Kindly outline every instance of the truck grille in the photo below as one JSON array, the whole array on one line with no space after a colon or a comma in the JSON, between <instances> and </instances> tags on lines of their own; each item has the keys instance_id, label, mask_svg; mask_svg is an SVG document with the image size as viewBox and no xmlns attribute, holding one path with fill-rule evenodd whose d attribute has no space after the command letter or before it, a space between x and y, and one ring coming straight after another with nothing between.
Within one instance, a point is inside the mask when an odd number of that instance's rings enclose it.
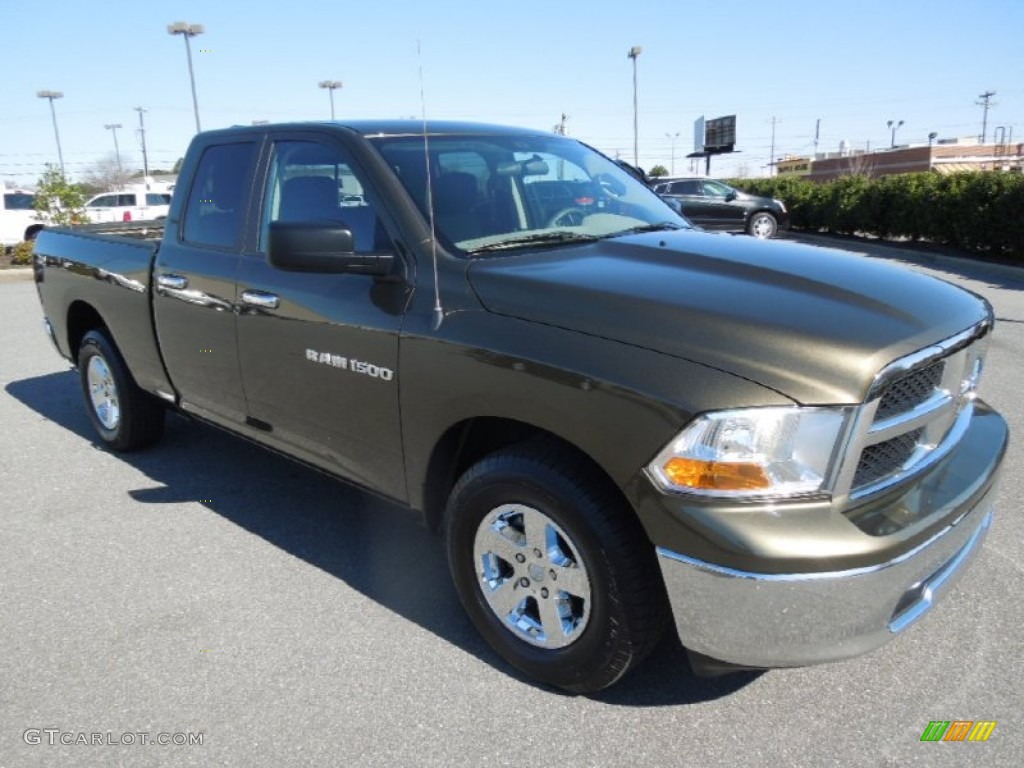
<instances>
[{"instance_id":1,"label":"truck grille","mask_svg":"<svg viewBox=\"0 0 1024 768\"><path fill-rule=\"evenodd\" d=\"M932 347L892 363L880 373L864 405L836 484L836 495L855 502L882 492L934 463L958 441L972 413L975 390L991 322L984 321L973 328Z\"/></svg>"},{"instance_id":2,"label":"truck grille","mask_svg":"<svg viewBox=\"0 0 1024 768\"><path fill-rule=\"evenodd\" d=\"M919 444L923 432L920 428L885 441L866 447L861 454L852 486L859 488L883 478L904 465Z\"/></svg>"},{"instance_id":3,"label":"truck grille","mask_svg":"<svg viewBox=\"0 0 1024 768\"><path fill-rule=\"evenodd\" d=\"M941 360L918 371L914 371L899 379L889 386L880 400L876 414L876 420L886 419L913 409L925 402L936 390L940 385L946 364L945 360Z\"/></svg>"}]
</instances>

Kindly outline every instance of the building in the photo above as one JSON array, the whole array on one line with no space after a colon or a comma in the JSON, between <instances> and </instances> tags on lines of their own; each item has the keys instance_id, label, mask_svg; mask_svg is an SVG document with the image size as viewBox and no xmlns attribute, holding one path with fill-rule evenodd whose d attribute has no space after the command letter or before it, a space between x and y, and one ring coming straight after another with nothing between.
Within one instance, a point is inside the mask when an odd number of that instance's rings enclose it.
<instances>
[{"instance_id":1,"label":"building","mask_svg":"<svg viewBox=\"0 0 1024 768\"><path fill-rule=\"evenodd\" d=\"M1024 143L995 143L981 144L974 138L941 140L933 144L899 146L870 152L842 147L839 152L819 154L812 158L787 156L776 163L777 176L802 176L819 182L853 174L875 177L895 174L931 171L946 173L965 171L1003 171L1020 173L1024 167Z\"/></svg>"}]
</instances>

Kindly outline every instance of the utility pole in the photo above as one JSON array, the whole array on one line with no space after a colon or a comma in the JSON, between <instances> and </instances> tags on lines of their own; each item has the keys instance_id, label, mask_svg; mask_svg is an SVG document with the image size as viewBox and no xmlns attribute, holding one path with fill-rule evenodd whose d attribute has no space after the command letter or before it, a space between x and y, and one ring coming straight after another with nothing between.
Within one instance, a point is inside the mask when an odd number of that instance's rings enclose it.
<instances>
[{"instance_id":1,"label":"utility pole","mask_svg":"<svg viewBox=\"0 0 1024 768\"><path fill-rule=\"evenodd\" d=\"M774 159L775 145L775 130L777 122L781 122L774 116L767 122L770 122L772 127L771 140L771 152L769 168L769 176L775 176L775 163Z\"/></svg>"},{"instance_id":2,"label":"utility pole","mask_svg":"<svg viewBox=\"0 0 1024 768\"><path fill-rule=\"evenodd\" d=\"M819 117L816 121L816 125L814 143L814 152L815 158L817 157L818 149L820 134L820 126L821 120Z\"/></svg>"},{"instance_id":3,"label":"utility pole","mask_svg":"<svg viewBox=\"0 0 1024 768\"><path fill-rule=\"evenodd\" d=\"M987 114L990 106L995 106L995 104L991 102L991 98L997 93L993 91L987 91L979 95L980 101L976 102L976 105L983 107L983 122L981 138L981 144L985 144L987 136Z\"/></svg>"},{"instance_id":4,"label":"utility pole","mask_svg":"<svg viewBox=\"0 0 1024 768\"><path fill-rule=\"evenodd\" d=\"M148 190L149 186L149 180L148 160L145 133L144 120L143 116L146 110L140 106L132 108L139 113L139 121L140 125L139 132L141 140L141 144L144 166L144 182Z\"/></svg>"},{"instance_id":5,"label":"utility pole","mask_svg":"<svg viewBox=\"0 0 1024 768\"><path fill-rule=\"evenodd\" d=\"M566 123L569 117L566 113L562 112L560 121L554 128L554 132L555 134L564 136L567 135L567 128Z\"/></svg>"}]
</instances>

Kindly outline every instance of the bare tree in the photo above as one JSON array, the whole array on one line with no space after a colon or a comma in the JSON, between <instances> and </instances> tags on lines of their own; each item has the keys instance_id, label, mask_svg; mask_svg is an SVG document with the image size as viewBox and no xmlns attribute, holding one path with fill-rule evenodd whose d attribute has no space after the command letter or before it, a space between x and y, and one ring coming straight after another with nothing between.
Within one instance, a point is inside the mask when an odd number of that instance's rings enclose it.
<instances>
[{"instance_id":1,"label":"bare tree","mask_svg":"<svg viewBox=\"0 0 1024 768\"><path fill-rule=\"evenodd\" d=\"M841 171L841 175L849 175L870 177L874 176L875 156L868 152L862 152L855 150L851 150L851 152L846 158Z\"/></svg>"},{"instance_id":2,"label":"bare tree","mask_svg":"<svg viewBox=\"0 0 1024 768\"><path fill-rule=\"evenodd\" d=\"M128 170L122 165L123 170L119 170L117 158L113 152L102 157L86 169L83 175L84 182L88 187L101 192L120 189L126 184L130 175Z\"/></svg>"}]
</instances>

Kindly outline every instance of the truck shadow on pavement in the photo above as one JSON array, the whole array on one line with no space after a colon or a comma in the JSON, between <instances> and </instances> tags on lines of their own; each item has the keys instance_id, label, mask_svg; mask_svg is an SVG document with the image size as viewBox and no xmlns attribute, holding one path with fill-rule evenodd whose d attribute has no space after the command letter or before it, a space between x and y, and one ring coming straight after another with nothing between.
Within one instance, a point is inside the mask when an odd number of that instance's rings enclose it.
<instances>
[{"instance_id":1,"label":"truck shadow on pavement","mask_svg":"<svg viewBox=\"0 0 1024 768\"><path fill-rule=\"evenodd\" d=\"M164 437L153 450L117 456L152 479L156 486L127 491L132 498L144 504L195 502L288 553L341 580L389 610L417 624L525 684L534 684L499 658L480 638L460 605L450 579L441 539L426 529L417 513L331 478L205 424L170 415ZM744 672L709 680L692 675L683 649L671 631L648 660L618 685L593 697L605 703L626 706L666 706L709 701L734 693L761 674ZM46 420L73 433L99 450L74 371L66 371L8 383L5 391Z\"/></svg>"}]
</instances>

